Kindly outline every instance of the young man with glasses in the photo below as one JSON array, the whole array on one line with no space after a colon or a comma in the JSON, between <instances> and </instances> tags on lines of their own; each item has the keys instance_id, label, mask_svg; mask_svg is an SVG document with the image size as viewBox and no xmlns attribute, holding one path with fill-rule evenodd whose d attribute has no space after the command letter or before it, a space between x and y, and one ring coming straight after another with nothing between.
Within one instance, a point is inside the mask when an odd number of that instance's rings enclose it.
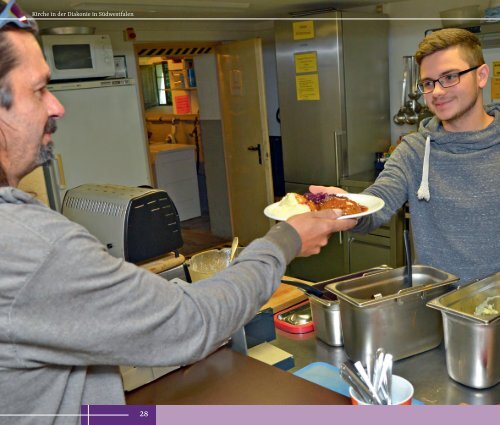
<instances>
[{"instance_id":1,"label":"young man with glasses","mask_svg":"<svg viewBox=\"0 0 500 425\"><path fill-rule=\"evenodd\" d=\"M389 221L392 215L408 201L410 209L412 229L416 251L416 262L437 267L460 277L460 284L500 271L500 108L498 104L483 106L483 90L486 86L490 70L484 60L480 42L475 35L463 29L444 29L428 34L420 44L415 57L420 67L420 78L418 85L426 103L435 116L422 121L417 132L406 135L386 163L384 169L373 185L366 189L366 193L381 197L385 202L385 208L374 215L363 217L352 231L357 232L368 232ZM315 187L310 187L313 192L325 191L340 192L338 188Z\"/></svg>"},{"instance_id":2,"label":"young man with glasses","mask_svg":"<svg viewBox=\"0 0 500 425\"><path fill-rule=\"evenodd\" d=\"M48 90L49 70L34 36L36 25L13 1L0 0L0 227L2 234L0 239L0 411L2 424L80 424L79 414L81 404L124 404L124 393L117 365L168 366L188 364L200 359L221 346L228 337L254 316L279 285L287 263L297 255L307 256L318 252L333 231L344 230L354 224L344 220L335 220L341 212L329 211L301 214L275 226L263 237L251 243L228 268L211 278L192 285L176 285L156 275L108 254L105 248L83 228L69 221L16 187L21 178L51 157L51 135L55 130L55 121L64 116L64 108Z\"/></svg>"}]
</instances>

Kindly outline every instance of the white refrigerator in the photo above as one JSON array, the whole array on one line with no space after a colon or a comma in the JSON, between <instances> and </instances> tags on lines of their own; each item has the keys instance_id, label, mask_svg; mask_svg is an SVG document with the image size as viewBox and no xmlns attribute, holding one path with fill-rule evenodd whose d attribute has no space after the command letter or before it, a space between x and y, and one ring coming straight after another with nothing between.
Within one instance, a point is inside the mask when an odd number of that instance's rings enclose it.
<instances>
[{"instance_id":1,"label":"white refrigerator","mask_svg":"<svg viewBox=\"0 0 500 425\"><path fill-rule=\"evenodd\" d=\"M49 88L67 110L63 119L58 120L58 129L53 136L55 152L55 159L50 166L45 167L44 172L50 204L55 209L60 211L62 201L67 190L85 183L105 183L134 186L151 185L151 180L147 150L147 143L142 116L139 108L137 88L134 79L108 79L104 80L50 84Z\"/></svg>"}]
</instances>

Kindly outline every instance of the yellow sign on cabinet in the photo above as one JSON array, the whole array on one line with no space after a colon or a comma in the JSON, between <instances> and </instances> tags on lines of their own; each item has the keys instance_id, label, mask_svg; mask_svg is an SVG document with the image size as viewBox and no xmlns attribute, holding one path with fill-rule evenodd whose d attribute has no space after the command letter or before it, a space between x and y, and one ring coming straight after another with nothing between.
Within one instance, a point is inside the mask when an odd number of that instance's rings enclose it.
<instances>
[{"instance_id":1,"label":"yellow sign on cabinet","mask_svg":"<svg viewBox=\"0 0 500 425\"><path fill-rule=\"evenodd\" d=\"M297 101L309 101L320 100L319 81L318 74L296 75L296 81Z\"/></svg>"},{"instance_id":2,"label":"yellow sign on cabinet","mask_svg":"<svg viewBox=\"0 0 500 425\"><path fill-rule=\"evenodd\" d=\"M495 78L495 77L491 79L491 96L490 96L492 101L500 99L500 78Z\"/></svg>"},{"instance_id":3,"label":"yellow sign on cabinet","mask_svg":"<svg viewBox=\"0 0 500 425\"><path fill-rule=\"evenodd\" d=\"M317 64L317 56L316 52L310 52L306 53L298 53L294 55L295 63L295 68L296 74L312 72L317 72L318 69Z\"/></svg>"},{"instance_id":4,"label":"yellow sign on cabinet","mask_svg":"<svg viewBox=\"0 0 500 425\"><path fill-rule=\"evenodd\" d=\"M293 39L298 40L311 39L315 37L314 30L314 21L303 21L299 22L293 22Z\"/></svg>"},{"instance_id":5,"label":"yellow sign on cabinet","mask_svg":"<svg viewBox=\"0 0 500 425\"><path fill-rule=\"evenodd\" d=\"M493 66L493 71L492 76L495 77L500 77L500 61L493 61L492 68Z\"/></svg>"}]
</instances>

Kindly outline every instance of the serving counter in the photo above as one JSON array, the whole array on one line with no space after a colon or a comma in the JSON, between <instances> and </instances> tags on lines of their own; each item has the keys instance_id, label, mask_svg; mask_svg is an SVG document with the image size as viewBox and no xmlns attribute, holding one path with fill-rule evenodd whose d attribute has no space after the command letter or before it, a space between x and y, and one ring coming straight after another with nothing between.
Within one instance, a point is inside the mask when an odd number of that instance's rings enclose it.
<instances>
[{"instance_id":1,"label":"serving counter","mask_svg":"<svg viewBox=\"0 0 500 425\"><path fill-rule=\"evenodd\" d=\"M127 404L156 405L188 404L193 405L223 405L254 404L258 405L317 404L335 405L339 404L350 404L349 399L339 394L295 376L282 370L236 352L227 347L223 347L206 358L194 364L177 370L157 380L131 392L126 395Z\"/></svg>"},{"instance_id":2,"label":"serving counter","mask_svg":"<svg viewBox=\"0 0 500 425\"><path fill-rule=\"evenodd\" d=\"M332 347L318 340L313 332L306 334L290 334L277 329L277 337L272 344L292 354L295 362L294 368L286 372L233 351L225 346L205 359L194 364L180 369L127 394L127 404L150 404L155 405L188 404L349 404L349 400L339 394L295 376L291 373L311 363L320 361L339 366L347 357L342 347ZM500 384L488 389L476 390L462 385L449 378L446 368L444 346L395 362L394 373L408 379L414 385L415 393L414 398L426 404L454 405L462 403L476 405L500 403Z\"/></svg>"}]
</instances>

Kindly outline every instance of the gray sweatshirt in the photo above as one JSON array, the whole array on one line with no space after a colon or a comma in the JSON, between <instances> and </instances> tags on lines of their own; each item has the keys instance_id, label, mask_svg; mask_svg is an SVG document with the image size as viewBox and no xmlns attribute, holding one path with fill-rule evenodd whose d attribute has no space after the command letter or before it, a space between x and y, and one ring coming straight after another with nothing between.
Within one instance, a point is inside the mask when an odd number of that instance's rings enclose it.
<instances>
[{"instance_id":1,"label":"gray sweatshirt","mask_svg":"<svg viewBox=\"0 0 500 425\"><path fill-rule=\"evenodd\" d=\"M500 105L486 106L486 112L496 118L486 129L475 132L446 132L437 117L428 118L422 121L418 132L407 135L393 153L375 182L365 192L382 198L387 204L380 212L362 219L354 231L367 232L388 221L394 212L408 200L416 254L416 262L436 267L458 276L461 284L494 273L500 269ZM422 181L425 145L428 138L429 142L428 178L429 200L418 199L417 194Z\"/></svg>"},{"instance_id":2,"label":"gray sweatshirt","mask_svg":"<svg viewBox=\"0 0 500 425\"><path fill-rule=\"evenodd\" d=\"M281 223L273 227L266 236L251 243L229 268L211 278L192 285L175 285L152 273L109 255L103 245L83 228L43 205L24 192L10 187L1 187L0 192L0 253L0 414L79 414L81 404L124 404L124 397L121 379L116 365L155 366L185 365L203 358L222 344L231 334L254 316L278 286L287 264L300 251L300 237L289 224ZM80 424L78 416L39 416L35 417L1 417L1 424Z\"/></svg>"}]
</instances>

